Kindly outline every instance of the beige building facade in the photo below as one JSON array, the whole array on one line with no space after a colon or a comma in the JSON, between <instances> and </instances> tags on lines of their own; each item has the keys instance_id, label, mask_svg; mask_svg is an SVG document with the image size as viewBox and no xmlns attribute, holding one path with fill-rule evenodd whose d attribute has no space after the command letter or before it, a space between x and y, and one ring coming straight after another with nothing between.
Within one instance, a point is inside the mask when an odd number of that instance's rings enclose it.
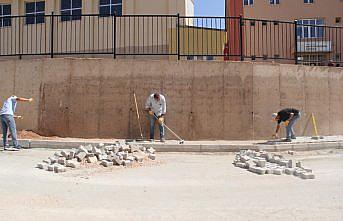
<instances>
[{"instance_id":1,"label":"beige building facade","mask_svg":"<svg viewBox=\"0 0 343 221\"><path fill-rule=\"evenodd\" d=\"M120 5L122 9L121 12L123 15L146 14L175 14L179 13L181 15L190 16L194 16L194 0L113 0L113 5ZM25 11L26 3L33 2L44 2L45 6L45 14L50 14L53 12L60 15L61 11L62 0L47 0L43 1L39 0L0 0L0 5L11 5L11 15L25 15ZM82 14L96 14L100 13L100 4L101 0L78 0L76 4L81 4ZM73 4L73 0L70 0L71 4Z\"/></svg>"},{"instance_id":2,"label":"beige building facade","mask_svg":"<svg viewBox=\"0 0 343 221\"><path fill-rule=\"evenodd\" d=\"M170 45L177 37L177 33L171 29L177 27L177 13L181 16L194 16L194 0L188 0L67 0L0 0L0 52L1 56L12 55L47 55L51 53L60 54L81 54L86 53L111 54L114 50L117 55L152 54L157 56L161 54L176 53L169 51L176 47ZM190 18L186 21L192 22ZM114 14L119 16L110 16ZM29 17L20 17L24 15Z\"/></svg>"},{"instance_id":3,"label":"beige building facade","mask_svg":"<svg viewBox=\"0 0 343 221\"><path fill-rule=\"evenodd\" d=\"M292 21L297 20L297 50L299 62L316 65L324 65L329 61L338 62L342 62L343 44L343 33L342 29L330 28L325 27L321 28L317 28L305 25L312 25L335 26L343 27L343 0L243 0L244 8L244 17L261 19L285 21ZM268 37L268 41L277 41L278 36L273 33ZM291 48L295 48L294 42L281 43L281 45L288 44L286 47ZM288 31L289 34L294 35L294 31L291 26ZM271 27L271 33L275 28L276 27ZM250 35L249 31L248 29L246 35ZM276 29L276 30L280 29L280 24ZM285 35L285 31L281 34ZM294 49L292 53L296 53Z\"/></svg>"}]
</instances>

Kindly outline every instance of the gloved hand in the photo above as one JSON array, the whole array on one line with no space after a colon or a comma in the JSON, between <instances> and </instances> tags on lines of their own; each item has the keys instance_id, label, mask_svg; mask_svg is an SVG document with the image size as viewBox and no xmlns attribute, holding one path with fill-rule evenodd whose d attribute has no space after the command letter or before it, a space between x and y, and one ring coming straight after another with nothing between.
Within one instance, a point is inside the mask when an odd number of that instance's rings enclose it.
<instances>
[{"instance_id":1,"label":"gloved hand","mask_svg":"<svg viewBox=\"0 0 343 221\"><path fill-rule=\"evenodd\" d=\"M158 120L158 122L161 126L164 122L164 117L159 117Z\"/></svg>"},{"instance_id":2,"label":"gloved hand","mask_svg":"<svg viewBox=\"0 0 343 221\"><path fill-rule=\"evenodd\" d=\"M289 125L289 121L288 120L284 122L284 125L287 126Z\"/></svg>"},{"instance_id":3,"label":"gloved hand","mask_svg":"<svg viewBox=\"0 0 343 221\"><path fill-rule=\"evenodd\" d=\"M150 114L148 115L154 116L154 112L150 110L148 113Z\"/></svg>"}]
</instances>

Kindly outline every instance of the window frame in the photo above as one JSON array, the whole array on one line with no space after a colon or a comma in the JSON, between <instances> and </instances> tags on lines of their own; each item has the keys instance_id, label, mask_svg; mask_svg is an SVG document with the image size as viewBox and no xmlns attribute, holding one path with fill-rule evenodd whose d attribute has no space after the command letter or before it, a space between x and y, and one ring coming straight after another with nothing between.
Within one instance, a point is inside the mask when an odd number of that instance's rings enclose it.
<instances>
[{"instance_id":1,"label":"window frame","mask_svg":"<svg viewBox=\"0 0 343 221\"><path fill-rule=\"evenodd\" d=\"M65 0L70 2L70 8L62 9L62 5L64 0L62 0L60 2L60 7L61 21L64 22L80 20L82 19L82 0L80 0L80 7L73 7L73 1L75 0ZM77 12L75 11L80 11L80 14L75 14L72 12ZM70 13L68 14L62 14L65 12Z\"/></svg>"},{"instance_id":2,"label":"window frame","mask_svg":"<svg viewBox=\"0 0 343 221\"><path fill-rule=\"evenodd\" d=\"M3 3L5 4L0 4L0 28L11 27L12 25L12 21L11 16L12 16L11 12L12 14L12 9L11 4L9 4ZM4 14L4 9L3 11L4 6L9 6L9 14ZM4 22L8 20L6 19L10 19L8 21L10 22L6 23Z\"/></svg>"},{"instance_id":3,"label":"window frame","mask_svg":"<svg viewBox=\"0 0 343 221\"><path fill-rule=\"evenodd\" d=\"M115 1L113 0L109 0L110 2L109 4L101 4L101 0L99 0L99 16L102 17L116 16L120 16L122 15L123 1L121 0L121 2L119 3L112 3L112 1ZM121 9L121 11L119 15L112 13L112 8L114 8L118 7L119 5ZM104 7L109 7L109 12L110 12L109 14L105 14L101 13L101 8L106 8ZM113 12L116 12L116 10L113 10Z\"/></svg>"},{"instance_id":4,"label":"window frame","mask_svg":"<svg viewBox=\"0 0 343 221\"><path fill-rule=\"evenodd\" d=\"M314 0L303 0L304 4L314 4Z\"/></svg>"},{"instance_id":5,"label":"window frame","mask_svg":"<svg viewBox=\"0 0 343 221\"><path fill-rule=\"evenodd\" d=\"M279 5L280 4L280 0L269 0L269 4L272 5Z\"/></svg>"},{"instance_id":6,"label":"window frame","mask_svg":"<svg viewBox=\"0 0 343 221\"><path fill-rule=\"evenodd\" d=\"M297 20L297 38L300 39L309 39L320 38L324 38L325 34L325 29L322 27L318 27L316 26L321 26L325 24L325 22L323 18L313 18L311 19L301 19ZM311 22L313 23L314 21L314 24L311 24ZM301 30L300 32L298 31Z\"/></svg>"},{"instance_id":7,"label":"window frame","mask_svg":"<svg viewBox=\"0 0 343 221\"><path fill-rule=\"evenodd\" d=\"M25 17L26 15L25 24L28 25L41 24L45 23L45 1L31 1L29 2L25 2ZM44 6L44 10L42 11L37 11L37 4L43 2ZM29 4L34 4L34 11L32 12L27 12L27 5ZM32 23L28 23L28 19L31 14L34 22ZM42 17L43 20L41 22L37 22L37 20L39 16L43 16Z\"/></svg>"},{"instance_id":8,"label":"window frame","mask_svg":"<svg viewBox=\"0 0 343 221\"><path fill-rule=\"evenodd\" d=\"M250 6L254 5L254 0L243 0L243 6Z\"/></svg>"}]
</instances>

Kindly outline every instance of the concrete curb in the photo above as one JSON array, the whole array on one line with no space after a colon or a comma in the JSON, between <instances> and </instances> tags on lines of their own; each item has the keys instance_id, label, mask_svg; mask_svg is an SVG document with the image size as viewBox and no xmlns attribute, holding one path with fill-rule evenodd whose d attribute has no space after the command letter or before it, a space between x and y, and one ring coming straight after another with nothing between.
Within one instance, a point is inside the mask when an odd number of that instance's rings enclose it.
<instances>
[{"instance_id":1,"label":"concrete curb","mask_svg":"<svg viewBox=\"0 0 343 221\"><path fill-rule=\"evenodd\" d=\"M215 144L216 143L208 144L181 144L173 143L175 144L165 143L148 143L136 142L136 143L146 147L152 147L159 152L236 152L242 149L263 150L276 152L283 151L293 150L294 151L305 151L325 149L339 149L343 148L343 140L341 141L323 141L319 142L299 143L271 144L229 144L231 142L227 140L228 144ZM93 141L83 141L51 140L40 140L22 139L18 141L23 148L30 148L28 149L37 148L60 149L67 149L76 148L82 145L92 145L100 143L111 144L111 142Z\"/></svg>"}]
</instances>

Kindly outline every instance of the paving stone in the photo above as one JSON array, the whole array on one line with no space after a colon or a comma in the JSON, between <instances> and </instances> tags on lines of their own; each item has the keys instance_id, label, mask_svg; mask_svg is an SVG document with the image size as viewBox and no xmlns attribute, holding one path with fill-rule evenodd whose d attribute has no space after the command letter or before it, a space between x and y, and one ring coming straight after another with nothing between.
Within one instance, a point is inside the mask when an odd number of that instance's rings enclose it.
<instances>
[{"instance_id":1,"label":"paving stone","mask_svg":"<svg viewBox=\"0 0 343 221\"><path fill-rule=\"evenodd\" d=\"M126 160L135 161L135 157L131 155L129 155Z\"/></svg>"},{"instance_id":2,"label":"paving stone","mask_svg":"<svg viewBox=\"0 0 343 221\"><path fill-rule=\"evenodd\" d=\"M122 155L123 159L126 160L127 160L128 156L129 156L128 153L129 152L124 152Z\"/></svg>"},{"instance_id":3,"label":"paving stone","mask_svg":"<svg viewBox=\"0 0 343 221\"><path fill-rule=\"evenodd\" d=\"M140 153L142 152L139 150L140 152L134 152L133 155L134 159L139 162L143 162L143 161L145 157L144 153Z\"/></svg>"},{"instance_id":4,"label":"paving stone","mask_svg":"<svg viewBox=\"0 0 343 221\"><path fill-rule=\"evenodd\" d=\"M294 168L295 164L294 166L294 161L293 160L289 160L288 163L288 168Z\"/></svg>"},{"instance_id":5,"label":"paving stone","mask_svg":"<svg viewBox=\"0 0 343 221\"><path fill-rule=\"evenodd\" d=\"M87 155L87 153L83 151L81 152L79 152L76 156L76 157L80 163Z\"/></svg>"},{"instance_id":6,"label":"paving stone","mask_svg":"<svg viewBox=\"0 0 343 221\"><path fill-rule=\"evenodd\" d=\"M96 163L98 161L97 158L98 157L92 156L91 157L87 157L87 162L90 163Z\"/></svg>"},{"instance_id":7,"label":"paving stone","mask_svg":"<svg viewBox=\"0 0 343 221\"><path fill-rule=\"evenodd\" d=\"M152 147L148 147L150 148L147 148L146 152L150 154L153 154L157 151Z\"/></svg>"},{"instance_id":8,"label":"paving stone","mask_svg":"<svg viewBox=\"0 0 343 221\"><path fill-rule=\"evenodd\" d=\"M282 175L283 171L283 170L279 168L274 168L276 169L272 169L273 173L273 174L278 175Z\"/></svg>"},{"instance_id":9,"label":"paving stone","mask_svg":"<svg viewBox=\"0 0 343 221\"><path fill-rule=\"evenodd\" d=\"M241 156L241 162L244 163L250 160L250 157L248 156Z\"/></svg>"},{"instance_id":10,"label":"paving stone","mask_svg":"<svg viewBox=\"0 0 343 221\"><path fill-rule=\"evenodd\" d=\"M265 167L266 163L266 160L262 159L260 159L258 160L256 165L259 167Z\"/></svg>"},{"instance_id":11,"label":"paving stone","mask_svg":"<svg viewBox=\"0 0 343 221\"><path fill-rule=\"evenodd\" d=\"M55 159L56 158L62 157L62 154L59 152L55 152L54 155Z\"/></svg>"},{"instance_id":12,"label":"paving stone","mask_svg":"<svg viewBox=\"0 0 343 221\"><path fill-rule=\"evenodd\" d=\"M107 161L108 160L105 160L101 161L100 165L105 166L103 167L108 167L113 166L113 162Z\"/></svg>"},{"instance_id":13,"label":"paving stone","mask_svg":"<svg viewBox=\"0 0 343 221\"><path fill-rule=\"evenodd\" d=\"M66 165L66 158L65 157L61 157L58 159L58 163L62 165Z\"/></svg>"},{"instance_id":14,"label":"paving stone","mask_svg":"<svg viewBox=\"0 0 343 221\"><path fill-rule=\"evenodd\" d=\"M266 168L256 167L258 166L253 166L248 169L249 171L257 174L262 175L266 173Z\"/></svg>"},{"instance_id":15,"label":"paving stone","mask_svg":"<svg viewBox=\"0 0 343 221\"><path fill-rule=\"evenodd\" d=\"M139 151L140 151L140 149L138 145L133 144L129 144L130 149L129 152L132 153Z\"/></svg>"},{"instance_id":16,"label":"paving stone","mask_svg":"<svg viewBox=\"0 0 343 221\"><path fill-rule=\"evenodd\" d=\"M51 163L52 165L52 162L50 158L48 159L43 160L43 162L50 165Z\"/></svg>"},{"instance_id":17,"label":"paving stone","mask_svg":"<svg viewBox=\"0 0 343 221\"><path fill-rule=\"evenodd\" d=\"M54 165L52 164L53 165L48 165L47 170L48 171L54 171Z\"/></svg>"},{"instance_id":18,"label":"paving stone","mask_svg":"<svg viewBox=\"0 0 343 221\"><path fill-rule=\"evenodd\" d=\"M66 150L62 150L60 153L63 157L67 157L68 155L67 151Z\"/></svg>"},{"instance_id":19,"label":"paving stone","mask_svg":"<svg viewBox=\"0 0 343 221\"><path fill-rule=\"evenodd\" d=\"M315 175L313 173L305 172L306 173L301 173L300 176L302 179L315 179Z\"/></svg>"},{"instance_id":20,"label":"paving stone","mask_svg":"<svg viewBox=\"0 0 343 221\"><path fill-rule=\"evenodd\" d=\"M307 172L299 168L296 168L294 172L294 176L300 176L301 174Z\"/></svg>"},{"instance_id":21,"label":"paving stone","mask_svg":"<svg viewBox=\"0 0 343 221\"><path fill-rule=\"evenodd\" d=\"M98 148L94 146L92 149L93 154L98 155L102 154L102 151Z\"/></svg>"},{"instance_id":22,"label":"paving stone","mask_svg":"<svg viewBox=\"0 0 343 221\"><path fill-rule=\"evenodd\" d=\"M273 172L274 171L270 168L266 168L266 174L272 174Z\"/></svg>"},{"instance_id":23,"label":"paving stone","mask_svg":"<svg viewBox=\"0 0 343 221\"><path fill-rule=\"evenodd\" d=\"M235 164L236 166L242 168L246 168L246 163L240 162L239 162Z\"/></svg>"},{"instance_id":24,"label":"paving stone","mask_svg":"<svg viewBox=\"0 0 343 221\"><path fill-rule=\"evenodd\" d=\"M286 168L285 170L285 174L290 175L294 175L295 168Z\"/></svg>"},{"instance_id":25,"label":"paving stone","mask_svg":"<svg viewBox=\"0 0 343 221\"><path fill-rule=\"evenodd\" d=\"M124 166L131 166L133 163L133 161L128 160L124 160L123 163Z\"/></svg>"},{"instance_id":26,"label":"paving stone","mask_svg":"<svg viewBox=\"0 0 343 221\"><path fill-rule=\"evenodd\" d=\"M99 161L106 160L113 160L109 157L111 157L111 155L101 154L100 155L96 155L96 156Z\"/></svg>"},{"instance_id":27,"label":"paving stone","mask_svg":"<svg viewBox=\"0 0 343 221\"><path fill-rule=\"evenodd\" d=\"M47 168L47 164L43 163L38 163L36 167L40 169L46 169Z\"/></svg>"},{"instance_id":28,"label":"paving stone","mask_svg":"<svg viewBox=\"0 0 343 221\"><path fill-rule=\"evenodd\" d=\"M51 161L51 164L57 163L58 159L55 157L51 157L47 158Z\"/></svg>"},{"instance_id":29,"label":"paving stone","mask_svg":"<svg viewBox=\"0 0 343 221\"><path fill-rule=\"evenodd\" d=\"M66 162L66 166L69 167L73 168L77 168L81 165L80 164L77 160L73 159L75 160L67 160Z\"/></svg>"},{"instance_id":30,"label":"paving stone","mask_svg":"<svg viewBox=\"0 0 343 221\"><path fill-rule=\"evenodd\" d=\"M77 149L76 155L77 154L81 152L83 152L87 153L88 152L86 148L84 147L86 146L80 145Z\"/></svg>"},{"instance_id":31,"label":"paving stone","mask_svg":"<svg viewBox=\"0 0 343 221\"><path fill-rule=\"evenodd\" d=\"M54 171L55 173L59 173L66 172L66 168L64 167L65 166L59 165L54 167Z\"/></svg>"},{"instance_id":32,"label":"paving stone","mask_svg":"<svg viewBox=\"0 0 343 221\"><path fill-rule=\"evenodd\" d=\"M76 151L74 150L72 150L68 152L67 160L70 160L76 157L75 156Z\"/></svg>"},{"instance_id":33,"label":"paving stone","mask_svg":"<svg viewBox=\"0 0 343 221\"><path fill-rule=\"evenodd\" d=\"M118 157L113 157L115 158L111 161L116 165L123 165L123 160L121 159L117 156Z\"/></svg>"}]
</instances>

